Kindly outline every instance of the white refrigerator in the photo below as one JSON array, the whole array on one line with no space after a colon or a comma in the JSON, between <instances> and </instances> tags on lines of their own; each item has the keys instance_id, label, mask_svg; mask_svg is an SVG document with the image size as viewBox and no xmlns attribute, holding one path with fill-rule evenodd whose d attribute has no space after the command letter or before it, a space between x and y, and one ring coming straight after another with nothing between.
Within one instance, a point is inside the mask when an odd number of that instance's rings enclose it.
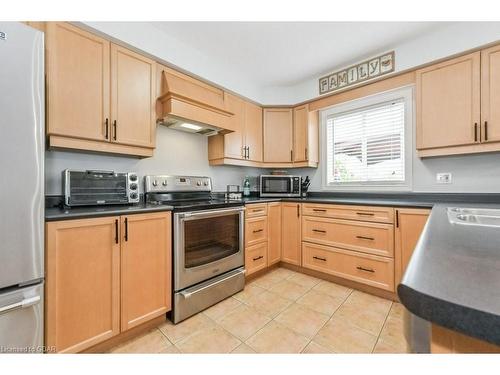
<instances>
[{"instance_id":1,"label":"white refrigerator","mask_svg":"<svg viewBox=\"0 0 500 375\"><path fill-rule=\"evenodd\" d=\"M41 352L43 343L44 221L44 69L44 34L26 25L16 22L0 22L0 282L0 353L33 352Z\"/></svg>"}]
</instances>

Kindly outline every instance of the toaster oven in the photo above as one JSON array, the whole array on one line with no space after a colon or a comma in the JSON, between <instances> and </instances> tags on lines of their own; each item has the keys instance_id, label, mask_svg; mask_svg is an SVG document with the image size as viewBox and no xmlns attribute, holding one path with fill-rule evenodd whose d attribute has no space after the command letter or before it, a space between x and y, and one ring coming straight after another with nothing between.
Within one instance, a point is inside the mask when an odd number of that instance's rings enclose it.
<instances>
[{"instance_id":1,"label":"toaster oven","mask_svg":"<svg viewBox=\"0 0 500 375\"><path fill-rule=\"evenodd\" d=\"M138 176L134 173L118 173L113 171L93 170L70 170L68 169L63 172L63 187L65 198L65 205L70 206L104 205L119 204L139 203Z\"/></svg>"}]
</instances>

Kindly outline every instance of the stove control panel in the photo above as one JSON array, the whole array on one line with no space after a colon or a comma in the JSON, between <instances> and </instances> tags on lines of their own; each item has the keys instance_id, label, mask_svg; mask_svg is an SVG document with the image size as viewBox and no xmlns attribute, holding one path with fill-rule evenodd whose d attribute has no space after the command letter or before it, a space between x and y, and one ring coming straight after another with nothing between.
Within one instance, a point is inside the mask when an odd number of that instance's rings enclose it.
<instances>
[{"instance_id":1,"label":"stove control panel","mask_svg":"<svg viewBox=\"0 0 500 375\"><path fill-rule=\"evenodd\" d=\"M211 192L212 188L211 179L210 177L194 176L180 176L158 175L148 175L144 177L145 191L146 193L155 192L159 193L163 192L167 193L176 192Z\"/></svg>"}]
</instances>

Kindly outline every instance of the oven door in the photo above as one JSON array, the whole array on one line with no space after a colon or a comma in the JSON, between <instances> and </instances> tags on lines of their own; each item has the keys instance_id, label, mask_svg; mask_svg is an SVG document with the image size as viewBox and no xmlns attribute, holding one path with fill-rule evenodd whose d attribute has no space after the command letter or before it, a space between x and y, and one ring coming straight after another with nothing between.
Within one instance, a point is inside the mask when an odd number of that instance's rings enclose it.
<instances>
[{"instance_id":1,"label":"oven door","mask_svg":"<svg viewBox=\"0 0 500 375\"><path fill-rule=\"evenodd\" d=\"M174 213L174 290L178 291L244 265L244 207Z\"/></svg>"},{"instance_id":2,"label":"oven door","mask_svg":"<svg viewBox=\"0 0 500 375\"><path fill-rule=\"evenodd\" d=\"M260 179L260 195L263 197L289 197L300 196L300 192L294 192L293 178L290 176L278 176L274 175L270 176L262 175Z\"/></svg>"}]
</instances>

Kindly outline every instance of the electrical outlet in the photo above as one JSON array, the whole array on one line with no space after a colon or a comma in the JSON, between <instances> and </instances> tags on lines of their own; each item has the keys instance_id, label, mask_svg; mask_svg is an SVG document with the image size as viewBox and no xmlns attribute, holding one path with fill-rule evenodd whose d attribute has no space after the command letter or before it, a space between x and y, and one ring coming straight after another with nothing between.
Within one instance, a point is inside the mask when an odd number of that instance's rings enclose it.
<instances>
[{"instance_id":1,"label":"electrical outlet","mask_svg":"<svg viewBox=\"0 0 500 375\"><path fill-rule=\"evenodd\" d=\"M451 184L452 182L452 174L450 173L437 173L436 176L436 182L440 184Z\"/></svg>"}]
</instances>

